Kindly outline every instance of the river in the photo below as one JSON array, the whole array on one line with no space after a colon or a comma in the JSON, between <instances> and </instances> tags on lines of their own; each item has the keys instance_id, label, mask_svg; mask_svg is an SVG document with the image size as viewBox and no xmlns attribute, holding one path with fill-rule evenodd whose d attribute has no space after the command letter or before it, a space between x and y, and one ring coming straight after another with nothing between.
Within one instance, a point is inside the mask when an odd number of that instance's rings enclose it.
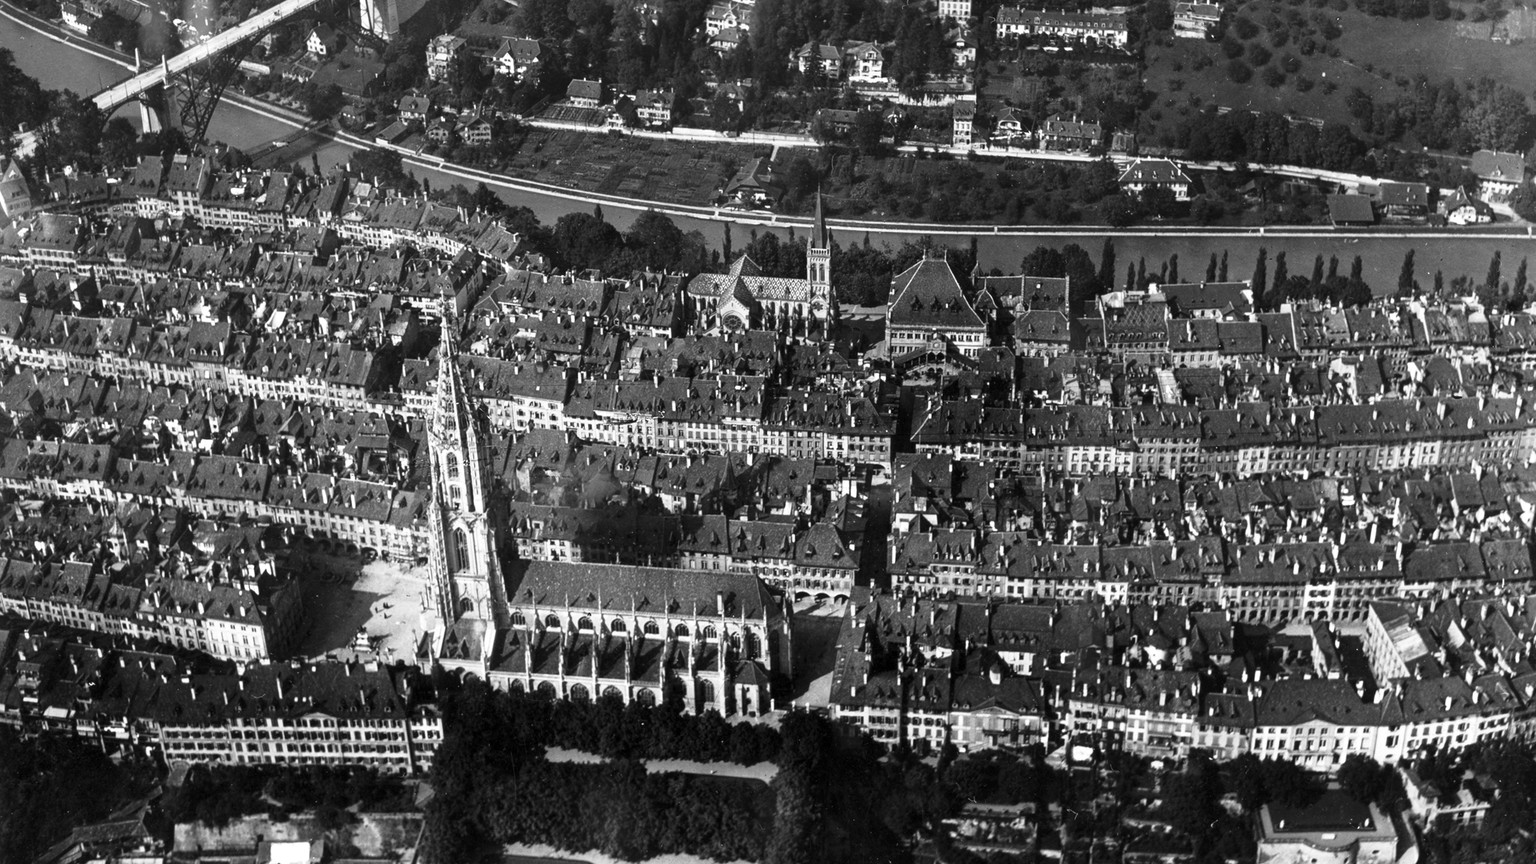
<instances>
[{"instance_id":1,"label":"river","mask_svg":"<svg viewBox=\"0 0 1536 864\"><path fill-rule=\"evenodd\" d=\"M1201 278L1211 254L1229 253L1229 277L1239 279L1250 277L1259 248L1268 248L1271 274L1276 253L1285 251L1290 273L1309 274L1314 255L1337 255L1345 272L1354 256L1361 255L1365 279L1381 293L1394 290L1406 251L1414 248L1417 278L1428 288L1437 269L1444 272L1446 281L1462 273L1482 281L1495 250L1502 254L1504 278L1511 280L1521 258L1532 253L1532 241L1525 237L1454 239L1409 238L1366 234L1315 237L1255 236L1250 235L1167 237L1118 232L1114 241L1119 272L1145 258L1149 270L1157 270L1169 255L1178 254L1182 279ZM112 62L62 45L0 16L0 44L13 51L20 68L50 88L67 88L88 94L126 76L126 70ZM255 149L275 140L291 140L299 135L296 125L226 101L221 103L210 128L210 138L244 149ZM1097 260L1105 233L1092 231L1079 234L1058 233L1006 236L979 235L978 244L982 266L1013 272L1024 255L1038 245L1062 246L1077 242ZM590 209L585 205L555 196L502 187L496 189L507 202L529 207L547 225L566 212ZM718 247L723 239L722 222L679 215L673 219L686 231L698 230L709 245ZM329 141L318 148L324 169L346 161L353 148ZM604 202L605 218L625 229L639 211ZM415 175L428 178L435 188L445 188L464 179L432 169L413 167ZM923 235L919 229L910 233L887 232L870 234L872 242L895 244ZM867 233L861 230L833 230L839 243L862 242ZM736 226L733 239L737 249L745 243L752 227ZM965 245L966 237L945 237L945 243ZM138 125L136 109L121 112ZM293 160L308 165L307 151Z\"/></svg>"}]
</instances>

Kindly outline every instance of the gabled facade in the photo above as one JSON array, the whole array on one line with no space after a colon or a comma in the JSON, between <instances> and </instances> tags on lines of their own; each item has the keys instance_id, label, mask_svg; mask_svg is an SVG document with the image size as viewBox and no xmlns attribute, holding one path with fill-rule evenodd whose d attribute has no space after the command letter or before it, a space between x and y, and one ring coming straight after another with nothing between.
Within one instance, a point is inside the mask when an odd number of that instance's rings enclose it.
<instances>
[{"instance_id":1,"label":"gabled facade","mask_svg":"<svg viewBox=\"0 0 1536 864\"><path fill-rule=\"evenodd\" d=\"M986 343L986 325L965 296L947 260L925 258L894 277L886 326L887 351L893 361L914 352L944 355L952 348L962 356L975 359Z\"/></svg>"},{"instance_id":2,"label":"gabled facade","mask_svg":"<svg viewBox=\"0 0 1536 864\"><path fill-rule=\"evenodd\" d=\"M1220 3L1189 2L1189 0L1181 0L1174 4L1174 33L1176 37L1204 39L1208 38L1211 31L1220 21L1223 11Z\"/></svg>"},{"instance_id":3,"label":"gabled facade","mask_svg":"<svg viewBox=\"0 0 1536 864\"><path fill-rule=\"evenodd\" d=\"M1172 193L1175 200L1188 200L1190 196L1190 179L1176 163L1166 159L1136 159L1121 174L1118 181L1123 190L1132 194L1141 195L1148 189L1156 187L1166 189Z\"/></svg>"}]
</instances>

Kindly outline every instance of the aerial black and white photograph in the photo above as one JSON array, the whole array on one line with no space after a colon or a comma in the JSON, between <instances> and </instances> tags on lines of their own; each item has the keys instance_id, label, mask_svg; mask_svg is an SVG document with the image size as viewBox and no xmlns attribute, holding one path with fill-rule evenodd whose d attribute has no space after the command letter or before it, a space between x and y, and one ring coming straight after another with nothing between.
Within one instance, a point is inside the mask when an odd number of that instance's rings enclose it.
<instances>
[{"instance_id":1,"label":"aerial black and white photograph","mask_svg":"<svg viewBox=\"0 0 1536 864\"><path fill-rule=\"evenodd\" d=\"M1536 6L1515 0L903 0L0 0L0 864L1536 864L1536 274Z\"/></svg>"}]
</instances>

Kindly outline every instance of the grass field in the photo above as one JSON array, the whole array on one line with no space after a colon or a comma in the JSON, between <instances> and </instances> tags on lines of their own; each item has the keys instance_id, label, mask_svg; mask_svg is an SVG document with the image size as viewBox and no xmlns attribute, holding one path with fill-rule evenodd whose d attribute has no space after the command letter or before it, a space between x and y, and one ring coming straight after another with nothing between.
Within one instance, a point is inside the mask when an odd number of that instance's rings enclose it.
<instances>
[{"instance_id":1,"label":"grass field","mask_svg":"<svg viewBox=\"0 0 1536 864\"><path fill-rule=\"evenodd\" d=\"M705 204L713 201L717 189L755 152L753 148L716 144L692 143L564 131L531 130L504 169L512 175L581 190L634 197L670 203Z\"/></svg>"},{"instance_id":2,"label":"grass field","mask_svg":"<svg viewBox=\"0 0 1536 864\"><path fill-rule=\"evenodd\" d=\"M1227 60L1219 44L1179 38L1172 45L1149 47L1145 87L1157 96L1152 106L1141 117L1143 139L1156 143L1158 134L1173 128L1182 120L1213 104L1239 110L1270 111L1336 122L1350 122L1343 98L1356 86L1378 98L1399 93L1399 87L1342 60L1318 54L1298 58L1302 64L1301 74L1317 84L1304 94L1296 89L1293 75L1278 87L1269 87L1256 78L1244 83L1233 82L1226 70ZM1212 65L1198 70L1194 67L1201 56L1211 59ZM1322 82L1334 82L1335 92L1328 94Z\"/></svg>"},{"instance_id":3,"label":"grass field","mask_svg":"<svg viewBox=\"0 0 1536 864\"><path fill-rule=\"evenodd\" d=\"M1450 77L1466 82L1486 76L1516 86L1529 86L1536 77L1536 46L1525 44L1510 45L1456 36L1456 22L1428 20L1409 22L1369 17L1352 9L1339 15L1345 32L1338 41L1343 57L1410 76L1422 73L1433 79Z\"/></svg>"},{"instance_id":4,"label":"grass field","mask_svg":"<svg viewBox=\"0 0 1536 864\"><path fill-rule=\"evenodd\" d=\"M1140 116L1142 141L1161 146L1161 138L1189 118L1211 104L1241 110L1276 112L1335 123L1351 122L1343 98L1357 87L1378 99L1393 98L1403 92L1395 82L1366 71L1360 61L1351 62L1342 44L1350 34L1347 26L1339 41L1339 57L1330 57L1320 51L1307 57L1288 44L1272 51L1271 64L1278 65L1283 57L1291 54L1300 64L1300 69L1278 86L1267 86L1256 73L1251 80L1240 83L1231 79L1227 71L1228 58L1218 43L1192 39L1172 39L1170 44L1148 46L1145 88L1156 96L1152 106ZM1245 13L1257 19L1268 15L1268 10L1282 4L1265 2L1245 4ZM1303 93L1295 84L1299 76L1309 79L1314 85ZM1265 34L1248 41L1268 45Z\"/></svg>"},{"instance_id":5,"label":"grass field","mask_svg":"<svg viewBox=\"0 0 1536 864\"><path fill-rule=\"evenodd\" d=\"M1140 116L1142 141L1164 147L1172 129L1210 103L1238 110L1272 111L1334 123L1351 123L1344 98L1357 87L1379 102L1409 94L1414 76L1422 74L1433 80L1453 78L1466 83L1485 76L1519 86L1536 79L1536 52L1529 44L1509 45L1458 37L1456 21L1406 21L1368 16L1352 7L1345 11L1294 6L1275 0L1243 3L1236 12L1263 27L1266 21L1301 14L1310 28L1322 15L1336 22L1343 33L1332 43L1315 34L1313 38L1321 50L1306 56L1298 49L1295 37L1279 47L1272 46L1268 29L1244 43L1262 45L1272 53L1268 66L1277 66L1286 55L1294 56L1301 68L1276 87L1266 85L1259 74L1263 66L1255 64L1253 79L1239 84L1227 72L1228 59L1220 44L1201 40L1169 38L1147 48L1144 86L1156 96L1151 108ZM1314 86L1304 92L1295 85L1299 76L1310 80ZM1235 28L1228 27L1228 39L1238 39Z\"/></svg>"}]
</instances>

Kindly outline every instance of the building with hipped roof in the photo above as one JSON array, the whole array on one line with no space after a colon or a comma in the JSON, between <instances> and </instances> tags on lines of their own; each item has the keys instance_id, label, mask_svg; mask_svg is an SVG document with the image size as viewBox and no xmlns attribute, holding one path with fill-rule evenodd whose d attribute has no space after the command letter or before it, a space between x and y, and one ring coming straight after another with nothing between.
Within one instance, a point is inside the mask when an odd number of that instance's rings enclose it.
<instances>
[{"instance_id":1,"label":"building with hipped roof","mask_svg":"<svg viewBox=\"0 0 1536 864\"><path fill-rule=\"evenodd\" d=\"M1263 805L1259 811L1258 861L1262 864L1307 860L1330 862L1334 864L1409 864L1418 860L1418 849L1412 828L1385 812L1374 802L1362 803L1339 790L1330 790L1304 808L1275 802Z\"/></svg>"},{"instance_id":2,"label":"building with hipped roof","mask_svg":"<svg viewBox=\"0 0 1536 864\"><path fill-rule=\"evenodd\" d=\"M1174 4L1174 35L1183 38L1208 38L1210 31L1219 24L1223 11L1222 5L1218 3L1189 2L1189 0L1181 0Z\"/></svg>"},{"instance_id":3,"label":"building with hipped roof","mask_svg":"<svg viewBox=\"0 0 1536 864\"><path fill-rule=\"evenodd\" d=\"M953 352L969 360L976 359L986 343L987 327L962 290L947 260L925 257L893 277L886 322L886 355L894 364L915 356L931 356L942 358Z\"/></svg>"}]
</instances>

